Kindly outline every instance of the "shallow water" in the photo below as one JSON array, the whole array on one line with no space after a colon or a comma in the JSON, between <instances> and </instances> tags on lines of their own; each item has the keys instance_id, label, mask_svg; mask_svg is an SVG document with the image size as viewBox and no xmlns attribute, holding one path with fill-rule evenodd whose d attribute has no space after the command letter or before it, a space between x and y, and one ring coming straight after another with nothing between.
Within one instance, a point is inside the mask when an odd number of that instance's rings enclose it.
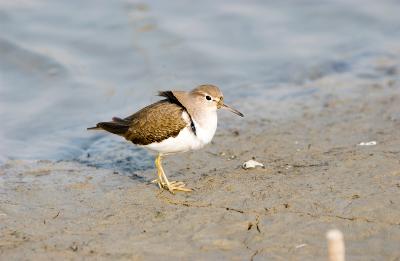
<instances>
[{"instance_id":1,"label":"shallow water","mask_svg":"<svg viewBox=\"0 0 400 261\"><path fill-rule=\"evenodd\" d=\"M3 126L0 131L0 163L10 159L78 159L93 164L112 159L124 160L135 155L143 155L143 165L137 165L139 169L149 165L147 156L116 136L87 133L86 127L115 116L126 116L148 103L156 101L155 91L165 89L190 89L201 83L212 83L222 87L227 100L251 118L262 115L266 117L287 117L289 106L283 105L269 114L269 102L288 103L309 96L319 88L304 89L295 87L325 76L346 73L355 78L375 78L395 72L398 68L384 62L383 70L378 66L381 60L398 59L400 51L400 3L396 1L294 1L211 1L193 2L189 5L182 1L146 1L146 4L134 1L24 1L0 1L0 114ZM128 149L125 154L115 156L116 151ZM88 153L96 158L89 160Z\"/></svg>"}]
</instances>

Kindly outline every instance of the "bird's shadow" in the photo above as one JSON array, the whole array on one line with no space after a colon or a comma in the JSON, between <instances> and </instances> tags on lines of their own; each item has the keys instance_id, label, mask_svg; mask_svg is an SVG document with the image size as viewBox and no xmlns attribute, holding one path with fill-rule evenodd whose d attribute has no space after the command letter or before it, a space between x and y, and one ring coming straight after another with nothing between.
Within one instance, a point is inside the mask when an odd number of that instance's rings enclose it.
<instances>
[{"instance_id":1,"label":"bird's shadow","mask_svg":"<svg viewBox=\"0 0 400 261\"><path fill-rule=\"evenodd\" d=\"M144 149L139 148L133 144L122 140L118 140L108 137L100 137L89 144L85 151L77 160L86 165L98 168L113 170L115 174L119 174L130 177L131 179L140 181L141 182L149 182L146 178L137 173L153 168L153 163L154 157Z\"/></svg>"}]
</instances>

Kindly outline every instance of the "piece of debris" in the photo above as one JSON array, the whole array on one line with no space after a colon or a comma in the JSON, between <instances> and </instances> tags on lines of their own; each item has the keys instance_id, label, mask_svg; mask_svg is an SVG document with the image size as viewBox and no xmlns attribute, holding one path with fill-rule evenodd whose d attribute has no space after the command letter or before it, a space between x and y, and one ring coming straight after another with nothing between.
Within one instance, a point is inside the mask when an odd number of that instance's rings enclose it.
<instances>
[{"instance_id":1,"label":"piece of debris","mask_svg":"<svg viewBox=\"0 0 400 261\"><path fill-rule=\"evenodd\" d=\"M326 235L328 242L328 256L329 256L328 260L331 261L344 261L345 259L345 248L344 243L343 236L342 232L336 229L332 229L334 230L329 230Z\"/></svg>"},{"instance_id":2,"label":"piece of debris","mask_svg":"<svg viewBox=\"0 0 400 261\"><path fill-rule=\"evenodd\" d=\"M60 215L60 211L58 211L58 213L54 216L51 218L55 219Z\"/></svg>"},{"instance_id":3,"label":"piece of debris","mask_svg":"<svg viewBox=\"0 0 400 261\"><path fill-rule=\"evenodd\" d=\"M258 167L260 167L264 168L265 166L263 164L252 159L252 160L247 161L242 164L242 168L245 169L250 169Z\"/></svg>"},{"instance_id":4,"label":"piece of debris","mask_svg":"<svg viewBox=\"0 0 400 261\"><path fill-rule=\"evenodd\" d=\"M228 160L232 160L236 158L238 156L234 155L231 155L228 159Z\"/></svg>"},{"instance_id":5,"label":"piece of debris","mask_svg":"<svg viewBox=\"0 0 400 261\"><path fill-rule=\"evenodd\" d=\"M70 249L74 252L78 251L78 246L76 242L73 242L70 247Z\"/></svg>"},{"instance_id":6,"label":"piece of debris","mask_svg":"<svg viewBox=\"0 0 400 261\"><path fill-rule=\"evenodd\" d=\"M367 142L362 142L357 145L361 146L372 146L377 145L377 142L375 141L371 141Z\"/></svg>"},{"instance_id":7,"label":"piece of debris","mask_svg":"<svg viewBox=\"0 0 400 261\"><path fill-rule=\"evenodd\" d=\"M307 246L307 244L301 244L294 247L296 248L297 249Z\"/></svg>"}]
</instances>

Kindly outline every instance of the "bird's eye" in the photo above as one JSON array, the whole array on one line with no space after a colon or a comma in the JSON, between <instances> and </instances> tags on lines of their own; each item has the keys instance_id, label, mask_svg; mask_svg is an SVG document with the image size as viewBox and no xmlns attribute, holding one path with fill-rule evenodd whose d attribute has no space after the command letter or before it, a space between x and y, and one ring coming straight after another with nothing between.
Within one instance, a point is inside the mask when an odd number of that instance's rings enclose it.
<instances>
[{"instance_id":1,"label":"bird's eye","mask_svg":"<svg viewBox=\"0 0 400 261\"><path fill-rule=\"evenodd\" d=\"M210 101L212 99L210 95L209 97L207 94L206 99Z\"/></svg>"}]
</instances>

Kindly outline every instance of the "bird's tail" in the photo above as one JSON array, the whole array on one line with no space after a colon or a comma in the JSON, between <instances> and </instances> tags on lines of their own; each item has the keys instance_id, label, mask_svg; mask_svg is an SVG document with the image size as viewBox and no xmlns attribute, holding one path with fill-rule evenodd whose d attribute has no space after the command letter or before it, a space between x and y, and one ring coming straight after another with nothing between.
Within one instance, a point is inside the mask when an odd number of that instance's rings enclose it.
<instances>
[{"instance_id":1,"label":"bird's tail","mask_svg":"<svg viewBox=\"0 0 400 261\"><path fill-rule=\"evenodd\" d=\"M129 125L122 121L113 121L111 122L103 122L97 123L95 127L91 127L86 129L89 130L104 130L114 134L120 135L124 135L128 130L129 129Z\"/></svg>"},{"instance_id":2,"label":"bird's tail","mask_svg":"<svg viewBox=\"0 0 400 261\"><path fill-rule=\"evenodd\" d=\"M97 126L93 127L90 127L86 129L88 130L101 130L101 128Z\"/></svg>"}]
</instances>

